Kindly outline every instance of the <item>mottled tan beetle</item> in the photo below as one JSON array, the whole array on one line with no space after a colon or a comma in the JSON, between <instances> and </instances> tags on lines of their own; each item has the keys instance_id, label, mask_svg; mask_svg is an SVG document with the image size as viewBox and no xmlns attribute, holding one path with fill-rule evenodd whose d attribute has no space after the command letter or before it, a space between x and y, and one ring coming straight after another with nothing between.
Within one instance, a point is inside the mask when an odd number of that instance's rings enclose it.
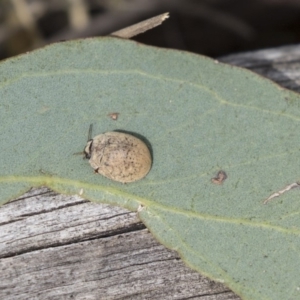
<instances>
[{"instance_id":1,"label":"mottled tan beetle","mask_svg":"<svg viewBox=\"0 0 300 300\"><path fill-rule=\"evenodd\" d=\"M150 152L146 144L141 140L127 133L115 132L106 132L95 137L89 140L84 150L84 153L94 171L112 180L124 183L134 182L141 179L147 175L151 168L152 160Z\"/></svg>"}]
</instances>

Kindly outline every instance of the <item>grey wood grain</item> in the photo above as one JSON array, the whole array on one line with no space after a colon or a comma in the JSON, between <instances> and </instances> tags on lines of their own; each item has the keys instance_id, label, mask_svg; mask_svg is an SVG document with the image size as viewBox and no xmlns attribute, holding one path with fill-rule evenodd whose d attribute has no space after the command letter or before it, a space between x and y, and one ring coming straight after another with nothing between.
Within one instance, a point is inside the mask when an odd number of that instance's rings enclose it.
<instances>
[{"instance_id":1,"label":"grey wood grain","mask_svg":"<svg viewBox=\"0 0 300 300\"><path fill-rule=\"evenodd\" d=\"M75 196L66 196L57 194L45 188L34 189L21 197L0 207L0 299L124 299L188 299L217 300L240 299L222 284L211 281L185 266L175 251L168 250L157 242L139 220L135 212L130 212L124 209L104 204L95 204ZM223 57L221 61L245 67L272 79L281 85L297 91L300 91L300 46L290 46L240 54Z\"/></svg>"}]
</instances>

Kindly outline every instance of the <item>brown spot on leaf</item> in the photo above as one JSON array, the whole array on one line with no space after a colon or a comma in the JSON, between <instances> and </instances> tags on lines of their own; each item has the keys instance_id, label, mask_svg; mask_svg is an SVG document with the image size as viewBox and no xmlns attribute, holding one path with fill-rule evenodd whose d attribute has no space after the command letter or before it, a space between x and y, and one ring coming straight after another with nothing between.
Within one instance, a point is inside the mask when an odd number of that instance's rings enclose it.
<instances>
[{"instance_id":1,"label":"brown spot on leaf","mask_svg":"<svg viewBox=\"0 0 300 300\"><path fill-rule=\"evenodd\" d=\"M119 115L119 113L117 112L113 112L115 113L109 113L108 116L113 120L117 120Z\"/></svg>"},{"instance_id":2,"label":"brown spot on leaf","mask_svg":"<svg viewBox=\"0 0 300 300\"><path fill-rule=\"evenodd\" d=\"M227 179L227 173L226 175L225 171L221 170L217 173L217 176L211 179L211 182L215 184L220 185Z\"/></svg>"}]
</instances>

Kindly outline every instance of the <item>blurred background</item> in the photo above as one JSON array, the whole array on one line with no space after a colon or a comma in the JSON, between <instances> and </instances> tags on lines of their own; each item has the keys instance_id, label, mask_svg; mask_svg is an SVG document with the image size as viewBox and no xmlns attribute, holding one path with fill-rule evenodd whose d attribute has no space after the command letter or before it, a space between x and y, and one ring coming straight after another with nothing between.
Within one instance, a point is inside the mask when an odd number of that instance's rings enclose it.
<instances>
[{"instance_id":1,"label":"blurred background","mask_svg":"<svg viewBox=\"0 0 300 300\"><path fill-rule=\"evenodd\" d=\"M170 17L160 26L132 39L143 43L168 48L180 49L215 57L238 52L291 44L300 43L300 0L0 0L0 60L15 55L58 41L95 36L102 36L162 13L170 11Z\"/></svg>"}]
</instances>

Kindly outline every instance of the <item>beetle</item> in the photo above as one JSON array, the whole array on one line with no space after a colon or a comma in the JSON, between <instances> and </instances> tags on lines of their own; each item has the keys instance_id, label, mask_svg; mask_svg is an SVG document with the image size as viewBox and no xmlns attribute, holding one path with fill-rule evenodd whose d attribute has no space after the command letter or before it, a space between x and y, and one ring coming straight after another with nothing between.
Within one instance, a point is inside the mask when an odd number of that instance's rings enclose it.
<instances>
[{"instance_id":1,"label":"beetle","mask_svg":"<svg viewBox=\"0 0 300 300\"><path fill-rule=\"evenodd\" d=\"M96 173L100 174L112 180L123 183L133 182L141 179L147 175L151 168L152 164L152 158L148 147L142 140L128 133L118 132L108 132L101 134L89 139L84 149L85 158L89 159L89 163ZM91 136L92 126L91 124L89 132L89 137Z\"/></svg>"}]
</instances>

